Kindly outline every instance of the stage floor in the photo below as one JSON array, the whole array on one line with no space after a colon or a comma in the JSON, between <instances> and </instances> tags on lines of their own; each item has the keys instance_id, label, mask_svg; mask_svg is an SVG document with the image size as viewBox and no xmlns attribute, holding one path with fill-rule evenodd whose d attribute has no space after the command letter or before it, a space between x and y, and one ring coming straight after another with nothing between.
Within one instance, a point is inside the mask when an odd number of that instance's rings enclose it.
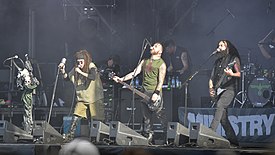
<instances>
[{"instance_id":1,"label":"stage floor","mask_svg":"<svg viewBox=\"0 0 275 155\"><path fill-rule=\"evenodd\" d=\"M275 155L275 148L271 149L265 148L237 148L223 149L209 148L187 147L177 147L153 145L154 146L128 146L106 145L96 145L99 149L101 155L121 155L124 151L131 152L144 151L150 155ZM0 155L58 155L59 150L61 149L63 145L57 144L23 144L16 143L18 144L12 144L2 143L0 146ZM133 153L130 154L133 155ZM141 154L136 154L139 155Z\"/></svg>"}]
</instances>

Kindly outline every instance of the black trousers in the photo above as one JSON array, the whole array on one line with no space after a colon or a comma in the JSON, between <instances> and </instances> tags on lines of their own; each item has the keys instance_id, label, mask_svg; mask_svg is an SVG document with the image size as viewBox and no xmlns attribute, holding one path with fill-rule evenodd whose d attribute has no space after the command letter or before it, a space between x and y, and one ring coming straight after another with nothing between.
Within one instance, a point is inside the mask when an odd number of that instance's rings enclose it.
<instances>
[{"instance_id":1,"label":"black trousers","mask_svg":"<svg viewBox=\"0 0 275 155\"><path fill-rule=\"evenodd\" d=\"M232 90L225 90L221 95L216 104L217 107L215 112L214 117L211 123L210 128L215 132L220 122L225 132L227 138L230 142L232 144L238 145L238 142L237 137L229 120L228 117L227 109L230 104L234 98L235 94L236 93Z\"/></svg>"}]
</instances>

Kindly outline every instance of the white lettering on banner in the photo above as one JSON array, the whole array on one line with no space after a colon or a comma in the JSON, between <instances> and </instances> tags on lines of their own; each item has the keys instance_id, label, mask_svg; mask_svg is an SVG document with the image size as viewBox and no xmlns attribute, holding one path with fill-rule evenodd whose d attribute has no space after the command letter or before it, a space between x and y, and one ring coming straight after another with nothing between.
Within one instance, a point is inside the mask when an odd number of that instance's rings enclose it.
<instances>
[{"instance_id":1,"label":"white lettering on banner","mask_svg":"<svg viewBox=\"0 0 275 155\"><path fill-rule=\"evenodd\" d=\"M270 135L271 133L271 126L272 126L275 114L270 114L269 120L266 115L262 115L263 120L266 127L266 135Z\"/></svg>"},{"instance_id":2,"label":"white lettering on banner","mask_svg":"<svg viewBox=\"0 0 275 155\"><path fill-rule=\"evenodd\" d=\"M240 134L239 133L239 128L238 123L239 121L237 117L236 116L232 116L232 115L227 118L229 119L234 130L236 135ZM246 132L246 124L243 125L245 126L240 129L244 130L244 127ZM222 135L225 135L224 131Z\"/></svg>"},{"instance_id":3,"label":"white lettering on banner","mask_svg":"<svg viewBox=\"0 0 275 155\"><path fill-rule=\"evenodd\" d=\"M240 115L237 119L237 122L240 122L241 130L241 135L243 136L247 136L246 131L247 133L247 120L249 120L249 116L244 116L240 117Z\"/></svg>"},{"instance_id":4,"label":"white lettering on banner","mask_svg":"<svg viewBox=\"0 0 275 155\"><path fill-rule=\"evenodd\" d=\"M262 126L262 118L258 115L251 115L249 116L250 122L250 136L254 136L255 135L255 131L257 131L258 134L257 135L261 136L263 135Z\"/></svg>"},{"instance_id":5,"label":"white lettering on banner","mask_svg":"<svg viewBox=\"0 0 275 155\"><path fill-rule=\"evenodd\" d=\"M270 135L271 133L271 129L274 119L275 114L270 114L270 116L264 115L259 115L239 116L229 116L229 119L235 132L237 135L242 134L239 136L248 136L246 135L253 136L257 135L259 136L266 135ZM208 127L209 127L211 122L213 118L213 115L204 115L199 113L197 114L189 112L188 114L188 118L189 122L198 122L203 124ZM219 130L220 126L220 124L217 131L217 133L224 136L224 130ZM249 126L249 131L248 129Z\"/></svg>"}]
</instances>

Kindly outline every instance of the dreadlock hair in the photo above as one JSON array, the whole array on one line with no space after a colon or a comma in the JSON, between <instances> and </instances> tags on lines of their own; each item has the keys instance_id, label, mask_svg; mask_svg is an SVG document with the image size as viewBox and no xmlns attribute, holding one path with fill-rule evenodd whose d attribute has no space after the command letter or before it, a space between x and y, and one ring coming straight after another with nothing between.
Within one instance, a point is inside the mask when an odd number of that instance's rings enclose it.
<instances>
[{"instance_id":1,"label":"dreadlock hair","mask_svg":"<svg viewBox=\"0 0 275 155\"><path fill-rule=\"evenodd\" d=\"M92 61L92 59L90 55L87 50L81 50L75 53L75 61L77 61L79 59L84 59L84 67L82 69L83 72L88 73L89 73L89 66ZM76 71L75 73L75 82L77 82L79 78L79 76L77 75L79 75ZM75 63L75 67L79 66L77 65L79 64ZM87 81L87 76L86 79Z\"/></svg>"}]
</instances>

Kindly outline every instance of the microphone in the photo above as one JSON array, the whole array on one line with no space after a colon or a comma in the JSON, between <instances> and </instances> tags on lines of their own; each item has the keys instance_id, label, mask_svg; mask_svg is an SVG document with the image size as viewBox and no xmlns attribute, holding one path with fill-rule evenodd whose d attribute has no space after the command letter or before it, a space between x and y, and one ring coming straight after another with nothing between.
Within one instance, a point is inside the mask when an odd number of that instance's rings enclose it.
<instances>
[{"instance_id":1,"label":"microphone","mask_svg":"<svg viewBox=\"0 0 275 155\"><path fill-rule=\"evenodd\" d=\"M65 66L66 62L66 58L62 58L62 59L58 67L61 68L63 68Z\"/></svg>"},{"instance_id":2,"label":"microphone","mask_svg":"<svg viewBox=\"0 0 275 155\"><path fill-rule=\"evenodd\" d=\"M16 55L14 56L6 59L6 60L17 59L18 57L18 55Z\"/></svg>"},{"instance_id":3,"label":"microphone","mask_svg":"<svg viewBox=\"0 0 275 155\"><path fill-rule=\"evenodd\" d=\"M235 16L231 13L229 9L226 9L228 13L233 17L231 18L235 18Z\"/></svg>"},{"instance_id":4,"label":"microphone","mask_svg":"<svg viewBox=\"0 0 275 155\"><path fill-rule=\"evenodd\" d=\"M212 52L210 56L212 56L221 50L219 48L217 49L216 50Z\"/></svg>"},{"instance_id":5,"label":"microphone","mask_svg":"<svg viewBox=\"0 0 275 155\"><path fill-rule=\"evenodd\" d=\"M62 58L61 63L66 64L66 58Z\"/></svg>"}]
</instances>

